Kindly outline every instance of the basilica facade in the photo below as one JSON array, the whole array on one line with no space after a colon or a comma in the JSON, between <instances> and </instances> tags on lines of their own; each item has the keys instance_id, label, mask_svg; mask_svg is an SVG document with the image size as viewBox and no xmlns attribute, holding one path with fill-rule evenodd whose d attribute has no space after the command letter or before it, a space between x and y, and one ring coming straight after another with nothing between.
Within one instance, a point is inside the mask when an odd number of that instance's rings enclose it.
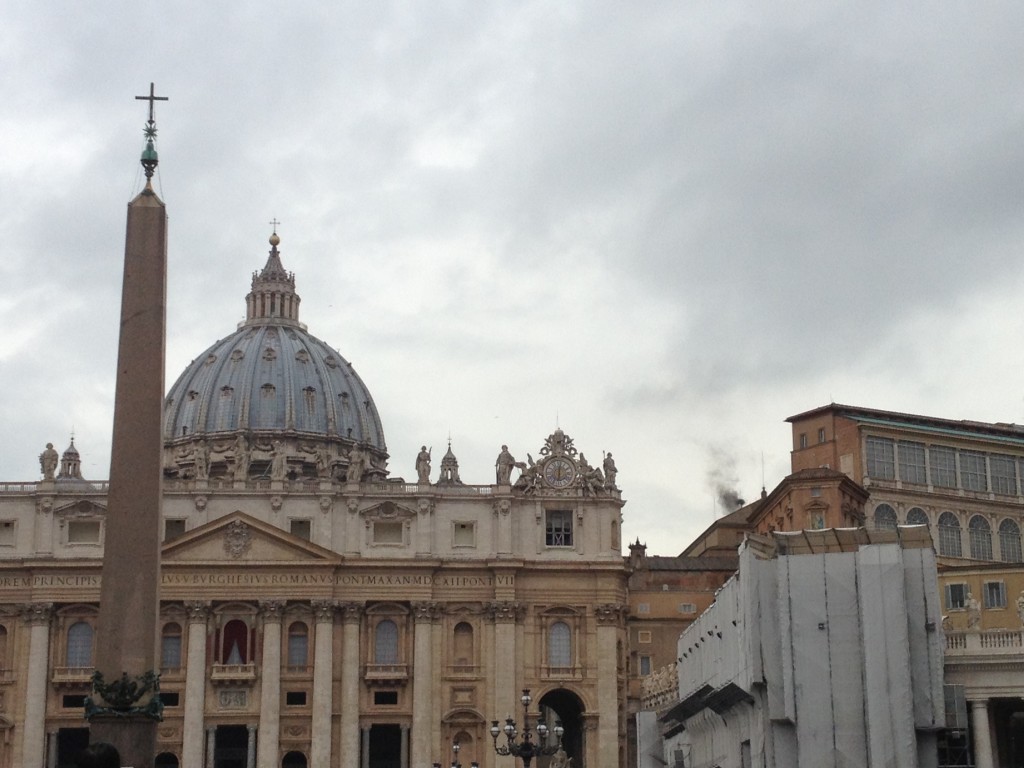
<instances>
[{"instance_id":1,"label":"basilica facade","mask_svg":"<svg viewBox=\"0 0 1024 768\"><path fill-rule=\"evenodd\" d=\"M158 728L158 766L209 768L336 766L351 768L423 768L455 759L463 765L511 766L513 758L496 756L489 728L511 717L523 729L522 691L530 690L529 721L564 727L563 746L573 766L622 766L625 740L627 576L620 540L622 500L612 460L591 467L570 435L558 428L529 447L496 450L495 476L478 485L462 480L452 445L439 462L421 450L414 479L392 478L382 422L367 387L344 358L300 324L294 275L284 270L275 233L265 267L252 276L244 323L196 357L170 389L165 402L163 508L159 650L163 719ZM63 768L90 738L83 710L93 672L107 497L107 483L83 479L74 443L60 457L51 445L40 456L41 479L0 483L0 767Z\"/></svg>"}]
</instances>

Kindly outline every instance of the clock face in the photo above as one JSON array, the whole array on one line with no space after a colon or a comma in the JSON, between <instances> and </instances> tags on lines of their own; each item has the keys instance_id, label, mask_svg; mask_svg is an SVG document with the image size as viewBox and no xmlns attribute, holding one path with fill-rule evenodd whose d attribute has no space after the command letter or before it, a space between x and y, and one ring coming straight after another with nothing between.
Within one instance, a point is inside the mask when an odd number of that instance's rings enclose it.
<instances>
[{"instance_id":1,"label":"clock face","mask_svg":"<svg viewBox=\"0 0 1024 768\"><path fill-rule=\"evenodd\" d=\"M556 488L566 488L574 481L576 472L573 463L563 458L556 457L549 460L545 465L543 474L545 480L549 486Z\"/></svg>"}]
</instances>

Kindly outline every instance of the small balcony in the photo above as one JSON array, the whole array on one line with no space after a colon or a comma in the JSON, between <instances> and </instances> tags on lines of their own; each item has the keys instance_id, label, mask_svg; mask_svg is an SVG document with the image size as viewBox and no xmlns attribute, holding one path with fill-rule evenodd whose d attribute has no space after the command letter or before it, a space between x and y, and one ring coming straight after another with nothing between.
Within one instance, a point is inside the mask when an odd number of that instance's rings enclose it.
<instances>
[{"instance_id":1,"label":"small balcony","mask_svg":"<svg viewBox=\"0 0 1024 768\"><path fill-rule=\"evenodd\" d=\"M568 666L560 666L542 665L541 670L541 679L548 681L582 680L584 676L583 671L583 667L578 665Z\"/></svg>"},{"instance_id":2,"label":"small balcony","mask_svg":"<svg viewBox=\"0 0 1024 768\"><path fill-rule=\"evenodd\" d=\"M94 672L94 667L54 667L51 680L52 684L58 687L74 687L91 686L92 677Z\"/></svg>"},{"instance_id":3,"label":"small balcony","mask_svg":"<svg viewBox=\"0 0 1024 768\"><path fill-rule=\"evenodd\" d=\"M408 680L408 664L366 664L364 668L364 679L367 685L378 686L404 686Z\"/></svg>"},{"instance_id":4,"label":"small balcony","mask_svg":"<svg viewBox=\"0 0 1024 768\"><path fill-rule=\"evenodd\" d=\"M242 664L220 664L214 663L211 670L211 683L216 686L225 685L252 685L255 681L257 676L256 667L254 663Z\"/></svg>"}]
</instances>

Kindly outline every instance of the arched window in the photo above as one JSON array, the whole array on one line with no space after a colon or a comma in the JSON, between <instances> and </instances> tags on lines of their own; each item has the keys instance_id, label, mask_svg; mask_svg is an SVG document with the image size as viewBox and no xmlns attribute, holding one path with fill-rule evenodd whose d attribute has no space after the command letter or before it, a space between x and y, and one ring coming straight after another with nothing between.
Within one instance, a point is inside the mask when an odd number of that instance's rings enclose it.
<instances>
[{"instance_id":1,"label":"arched window","mask_svg":"<svg viewBox=\"0 0 1024 768\"><path fill-rule=\"evenodd\" d=\"M386 619L378 623L375 630L374 645L374 659L376 664L398 664L398 628L394 621Z\"/></svg>"},{"instance_id":2,"label":"arched window","mask_svg":"<svg viewBox=\"0 0 1024 768\"><path fill-rule=\"evenodd\" d=\"M78 621L70 626L67 633L66 666L76 668L86 668L92 666L93 636L93 629L91 625L83 621Z\"/></svg>"},{"instance_id":3,"label":"arched window","mask_svg":"<svg viewBox=\"0 0 1024 768\"><path fill-rule=\"evenodd\" d=\"M179 768L179 763L178 758L172 753L165 752L158 755L155 759L154 764L155 768Z\"/></svg>"},{"instance_id":4,"label":"arched window","mask_svg":"<svg viewBox=\"0 0 1024 768\"><path fill-rule=\"evenodd\" d=\"M913 507L907 512L906 525L928 525L929 523L927 515L924 510L918 507Z\"/></svg>"},{"instance_id":5,"label":"arched window","mask_svg":"<svg viewBox=\"0 0 1024 768\"><path fill-rule=\"evenodd\" d=\"M236 619L228 622L223 628L222 653L222 661L226 664L244 664L248 662L248 628L245 622Z\"/></svg>"},{"instance_id":6,"label":"arched window","mask_svg":"<svg viewBox=\"0 0 1024 768\"><path fill-rule=\"evenodd\" d=\"M308 665L308 629L306 624L302 622L296 622L291 624L288 630L288 642L287 665L290 667L304 667Z\"/></svg>"},{"instance_id":7,"label":"arched window","mask_svg":"<svg viewBox=\"0 0 1024 768\"><path fill-rule=\"evenodd\" d=\"M572 667L571 640L571 628L563 621L556 621L549 627L548 638L548 662L550 667Z\"/></svg>"},{"instance_id":8,"label":"arched window","mask_svg":"<svg viewBox=\"0 0 1024 768\"><path fill-rule=\"evenodd\" d=\"M938 519L939 545L939 555L950 557L962 557L961 530L959 520L952 512L943 512Z\"/></svg>"},{"instance_id":9,"label":"arched window","mask_svg":"<svg viewBox=\"0 0 1024 768\"><path fill-rule=\"evenodd\" d=\"M182 633L181 625L172 622L164 625L161 637L161 667L164 669L177 669L181 667Z\"/></svg>"},{"instance_id":10,"label":"arched window","mask_svg":"<svg viewBox=\"0 0 1024 768\"><path fill-rule=\"evenodd\" d=\"M980 515L975 515L969 520L970 552L972 559L993 560L991 527L987 519Z\"/></svg>"},{"instance_id":11,"label":"arched window","mask_svg":"<svg viewBox=\"0 0 1024 768\"><path fill-rule=\"evenodd\" d=\"M882 503L877 506L874 513L874 522L876 530L889 529L895 529L898 523L896 511L892 506Z\"/></svg>"},{"instance_id":12,"label":"arched window","mask_svg":"<svg viewBox=\"0 0 1024 768\"><path fill-rule=\"evenodd\" d=\"M1005 519L1000 523L999 530L999 535L1001 558L1004 562L1016 563L1023 562L1020 529L1017 523L1011 519Z\"/></svg>"},{"instance_id":13,"label":"arched window","mask_svg":"<svg viewBox=\"0 0 1024 768\"><path fill-rule=\"evenodd\" d=\"M463 667L472 666L474 661L474 635L472 626L466 622L459 622L454 629L453 647L454 653L454 664L458 667Z\"/></svg>"},{"instance_id":14,"label":"arched window","mask_svg":"<svg viewBox=\"0 0 1024 768\"><path fill-rule=\"evenodd\" d=\"M283 759L281 764L282 768L307 768L307 761L305 755L300 752L294 751L286 754Z\"/></svg>"}]
</instances>

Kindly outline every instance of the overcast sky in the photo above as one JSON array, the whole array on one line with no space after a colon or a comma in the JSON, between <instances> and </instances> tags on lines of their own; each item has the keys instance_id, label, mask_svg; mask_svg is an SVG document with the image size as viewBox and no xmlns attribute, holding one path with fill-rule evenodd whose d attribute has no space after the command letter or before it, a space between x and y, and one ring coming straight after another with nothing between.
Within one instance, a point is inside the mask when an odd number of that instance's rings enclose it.
<instances>
[{"instance_id":1,"label":"overcast sky","mask_svg":"<svg viewBox=\"0 0 1024 768\"><path fill-rule=\"evenodd\" d=\"M160 160L157 188L169 211L168 387L188 363L242 320L251 273L265 264L272 217L280 220L282 262L296 274L303 322L355 365L381 412L394 475L410 477L421 443L442 454L449 434L466 483L490 483L502 442L521 460L559 424L594 465L613 451L626 504L624 535L648 543L650 554L675 554L725 510L714 500L719 484L750 499L788 474L790 438L786 417L832 401L953 418L1024 423L1022 286L1024 282L1024 6L1019 2L519 2L323 3L106 2L100 12L69 3L12 0L0 29L0 324L0 480L37 480L39 452L49 440L63 451L73 428L87 479L108 477L126 202L140 190L145 103L133 100L156 82Z\"/></svg>"}]
</instances>

